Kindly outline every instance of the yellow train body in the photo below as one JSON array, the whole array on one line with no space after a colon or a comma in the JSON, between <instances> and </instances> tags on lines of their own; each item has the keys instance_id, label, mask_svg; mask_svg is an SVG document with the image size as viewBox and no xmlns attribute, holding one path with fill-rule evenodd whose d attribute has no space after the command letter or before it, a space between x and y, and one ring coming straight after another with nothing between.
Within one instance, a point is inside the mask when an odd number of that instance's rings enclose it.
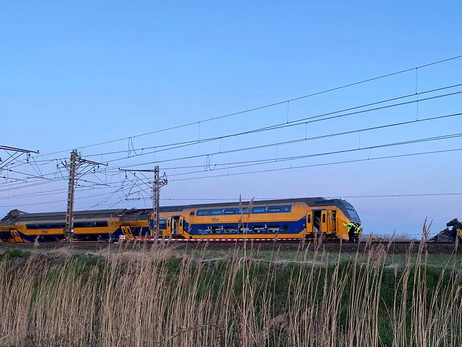
<instances>
[{"instance_id":1,"label":"yellow train body","mask_svg":"<svg viewBox=\"0 0 462 347\"><path fill-rule=\"evenodd\" d=\"M345 224L352 222L359 226L361 222L353 206L343 199L300 198L275 200L213 204L172 206L160 207L160 227L157 236L193 239L282 239L301 239L315 235L346 240L352 238ZM73 227L73 235L76 240L93 240L116 239L122 236L126 239L153 237L152 210L144 209L118 210L107 210L76 212ZM65 213L25 213L14 210L0 221L0 238L5 242L32 242L37 239L41 241L58 241L64 239Z\"/></svg>"}]
</instances>

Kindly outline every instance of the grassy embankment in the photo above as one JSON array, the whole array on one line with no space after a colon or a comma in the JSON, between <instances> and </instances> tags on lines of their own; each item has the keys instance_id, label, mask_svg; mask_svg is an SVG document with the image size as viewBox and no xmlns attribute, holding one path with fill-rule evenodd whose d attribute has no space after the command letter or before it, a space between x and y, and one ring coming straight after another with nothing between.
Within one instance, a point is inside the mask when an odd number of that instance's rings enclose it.
<instances>
[{"instance_id":1,"label":"grassy embankment","mask_svg":"<svg viewBox=\"0 0 462 347\"><path fill-rule=\"evenodd\" d=\"M353 255L329 254L321 252L300 252L290 255L238 249L218 253L205 250L193 253L155 245L142 251L133 251L129 248L97 256L54 255L49 256L33 251L29 253L4 252L0 260L0 345L13 346L294 346L462 346L461 258L445 255L442 265L430 264L432 258L422 250L417 254L399 257L389 254L386 248Z\"/></svg>"}]
</instances>

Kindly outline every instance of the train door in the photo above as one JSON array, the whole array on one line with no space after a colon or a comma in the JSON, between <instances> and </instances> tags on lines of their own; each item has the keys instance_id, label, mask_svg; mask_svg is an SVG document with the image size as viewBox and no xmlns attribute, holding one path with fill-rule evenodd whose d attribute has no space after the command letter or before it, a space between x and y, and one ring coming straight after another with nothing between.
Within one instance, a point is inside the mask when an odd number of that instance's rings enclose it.
<instances>
[{"instance_id":1,"label":"train door","mask_svg":"<svg viewBox=\"0 0 462 347\"><path fill-rule=\"evenodd\" d=\"M313 231L313 212L309 211L311 212L307 212L306 219L306 233L307 235L312 233Z\"/></svg>"},{"instance_id":2,"label":"train door","mask_svg":"<svg viewBox=\"0 0 462 347\"><path fill-rule=\"evenodd\" d=\"M163 236L170 236L172 232L171 225L171 218L168 218L166 222L166 234Z\"/></svg>"},{"instance_id":3,"label":"train door","mask_svg":"<svg viewBox=\"0 0 462 347\"><path fill-rule=\"evenodd\" d=\"M321 229L320 231L324 233L328 232L328 223L327 214L327 210L323 210L322 212L321 210L321 221L320 226L321 224Z\"/></svg>"},{"instance_id":4,"label":"train door","mask_svg":"<svg viewBox=\"0 0 462 347\"><path fill-rule=\"evenodd\" d=\"M312 230L313 234L316 234L321 232L321 214L322 210L316 210L311 212L312 216Z\"/></svg>"},{"instance_id":5,"label":"train door","mask_svg":"<svg viewBox=\"0 0 462 347\"><path fill-rule=\"evenodd\" d=\"M184 230L183 227L184 229L184 218L185 217L181 216L179 218L179 227L178 234L182 235Z\"/></svg>"},{"instance_id":6,"label":"train door","mask_svg":"<svg viewBox=\"0 0 462 347\"><path fill-rule=\"evenodd\" d=\"M336 210L332 210L330 214L330 224L329 231L333 233L336 233L337 231L337 225Z\"/></svg>"},{"instance_id":7,"label":"train door","mask_svg":"<svg viewBox=\"0 0 462 347\"><path fill-rule=\"evenodd\" d=\"M328 230L328 224L327 215L328 211L326 210L316 210L312 212L313 216L312 217L312 227L313 233L326 233Z\"/></svg>"},{"instance_id":8,"label":"train door","mask_svg":"<svg viewBox=\"0 0 462 347\"><path fill-rule=\"evenodd\" d=\"M180 218L181 220L181 227L183 223L183 217L181 216L172 216L170 219L170 226L171 230L170 231L170 235L175 236L179 234L180 226Z\"/></svg>"},{"instance_id":9,"label":"train door","mask_svg":"<svg viewBox=\"0 0 462 347\"><path fill-rule=\"evenodd\" d=\"M20 236L18 230L16 229L10 229L9 231L15 242L19 243L23 243L24 241Z\"/></svg>"}]
</instances>

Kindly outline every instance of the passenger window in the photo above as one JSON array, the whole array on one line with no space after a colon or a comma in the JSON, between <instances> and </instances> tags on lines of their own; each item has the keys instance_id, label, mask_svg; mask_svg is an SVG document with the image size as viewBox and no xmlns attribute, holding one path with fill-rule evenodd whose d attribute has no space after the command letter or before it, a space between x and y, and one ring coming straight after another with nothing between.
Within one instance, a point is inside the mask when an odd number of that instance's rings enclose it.
<instances>
[{"instance_id":1,"label":"passenger window","mask_svg":"<svg viewBox=\"0 0 462 347\"><path fill-rule=\"evenodd\" d=\"M268 210L269 213L281 212L281 207L269 207Z\"/></svg>"},{"instance_id":2,"label":"passenger window","mask_svg":"<svg viewBox=\"0 0 462 347\"><path fill-rule=\"evenodd\" d=\"M266 209L265 207L255 207L252 209L252 213L265 213Z\"/></svg>"},{"instance_id":3,"label":"passenger window","mask_svg":"<svg viewBox=\"0 0 462 347\"><path fill-rule=\"evenodd\" d=\"M280 228L279 225L269 225L268 228L268 232L274 233L278 233L280 232Z\"/></svg>"}]
</instances>

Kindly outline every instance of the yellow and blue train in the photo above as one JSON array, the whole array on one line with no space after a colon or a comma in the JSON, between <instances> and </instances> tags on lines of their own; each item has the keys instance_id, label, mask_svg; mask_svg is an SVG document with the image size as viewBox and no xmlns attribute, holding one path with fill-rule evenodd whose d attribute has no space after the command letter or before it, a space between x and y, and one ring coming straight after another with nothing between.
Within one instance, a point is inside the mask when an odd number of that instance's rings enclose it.
<instances>
[{"instance_id":1,"label":"yellow and blue train","mask_svg":"<svg viewBox=\"0 0 462 347\"><path fill-rule=\"evenodd\" d=\"M187 239L276 239L301 239L319 235L329 238L348 240L352 238L352 224L360 228L361 220L353 206L344 199L327 199L320 197L300 198L243 202L202 204L193 205L167 206L160 208L160 221L159 236ZM110 210L74 211L73 234L74 239L79 241L118 240L121 236L125 239L145 238L151 236L152 222L152 209L108 209ZM64 239L65 213L27 213L12 209L0 222L0 239L4 242L60 241Z\"/></svg>"}]
</instances>

